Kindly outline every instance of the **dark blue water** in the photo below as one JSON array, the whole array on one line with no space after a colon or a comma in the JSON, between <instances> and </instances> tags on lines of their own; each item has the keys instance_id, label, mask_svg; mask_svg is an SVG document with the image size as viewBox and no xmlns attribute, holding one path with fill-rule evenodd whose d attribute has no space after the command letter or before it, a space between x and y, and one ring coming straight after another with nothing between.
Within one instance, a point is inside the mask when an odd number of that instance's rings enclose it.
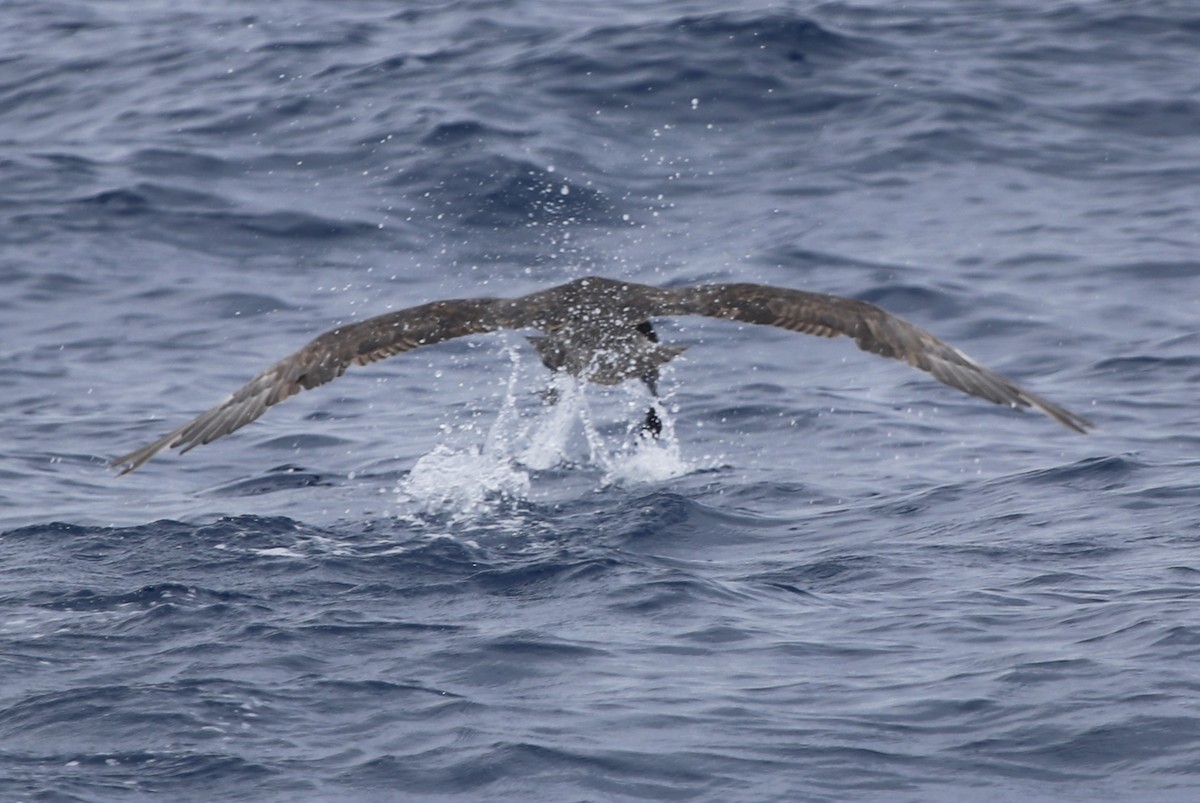
<instances>
[{"instance_id":1,"label":"dark blue water","mask_svg":"<svg viewBox=\"0 0 1200 803\"><path fill-rule=\"evenodd\" d=\"M230 800L1180 800L1200 796L1200 335L1200 10L1191 1L706 3L681 0L187 3L8 0L0 25L0 799L13 801ZM521 294L590 272L651 283L754 281L866 298L910 319L1099 425L1089 437L963 395L842 342L691 318L660 324L663 338L690 348L665 376L668 437L639 447L627 423L645 408L638 389L570 389L559 407L542 406L546 377L520 336L469 337L386 361L294 399L234 436L115 479L105 462L172 429L335 323L448 296Z\"/></svg>"}]
</instances>

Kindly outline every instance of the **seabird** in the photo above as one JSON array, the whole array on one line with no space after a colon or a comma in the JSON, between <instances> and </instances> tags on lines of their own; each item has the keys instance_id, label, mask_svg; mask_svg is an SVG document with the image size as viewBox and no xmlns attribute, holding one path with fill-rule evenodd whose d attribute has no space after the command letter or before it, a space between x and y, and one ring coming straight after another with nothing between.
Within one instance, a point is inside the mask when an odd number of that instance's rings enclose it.
<instances>
[{"instance_id":1,"label":"seabird","mask_svg":"<svg viewBox=\"0 0 1200 803\"><path fill-rule=\"evenodd\" d=\"M365 365L420 347L464 336L506 329L537 329L543 334L528 338L546 367L603 385L615 385L629 379L641 380L656 395L660 367L682 352L683 348L661 344L651 322L657 317L697 315L777 327L821 337L850 336L863 351L903 361L968 394L1015 408L1035 407L1069 429L1084 433L1093 422L1025 389L924 330L868 302L845 297L749 283L711 284L666 288L590 276L516 298L474 298L437 301L389 313L330 330L266 370L216 406L150 444L111 461L121 474L134 470L165 448L180 448L182 453L228 434L259 418L266 410L303 390L320 386L342 375L352 365ZM652 407L642 430L654 436L662 426Z\"/></svg>"}]
</instances>

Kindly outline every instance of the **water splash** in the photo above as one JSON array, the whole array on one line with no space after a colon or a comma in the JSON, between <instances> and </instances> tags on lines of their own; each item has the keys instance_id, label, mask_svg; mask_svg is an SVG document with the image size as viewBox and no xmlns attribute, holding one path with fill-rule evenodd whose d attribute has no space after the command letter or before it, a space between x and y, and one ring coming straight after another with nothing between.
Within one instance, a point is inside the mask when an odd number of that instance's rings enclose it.
<instances>
[{"instance_id":1,"label":"water splash","mask_svg":"<svg viewBox=\"0 0 1200 803\"><path fill-rule=\"evenodd\" d=\"M512 345L506 349L512 366L500 412L481 443L452 446L444 442L419 459L404 479L397 485L396 492L402 510L418 516L442 516L473 518L492 511L498 506L528 499L531 485L529 474L518 466L512 458L508 432L519 425L520 415L517 402L517 389L522 375L520 355ZM478 438L478 426L473 422L457 427L443 426L446 437Z\"/></svg>"},{"instance_id":2,"label":"water splash","mask_svg":"<svg viewBox=\"0 0 1200 803\"><path fill-rule=\"evenodd\" d=\"M632 429L622 447L607 457L605 468L605 484L625 485L660 482L684 475L698 467L683 457L675 429L674 409L660 404L654 404L663 428L658 438L643 437L638 429Z\"/></svg>"},{"instance_id":3,"label":"water splash","mask_svg":"<svg viewBox=\"0 0 1200 803\"><path fill-rule=\"evenodd\" d=\"M419 460L395 489L402 511L419 516L445 516L474 519L535 500L534 482L538 475L562 469L585 475L592 470L597 488L664 481L687 473L695 468L682 456L670 404L650 399L644 391L631 383L589 395L589 385L565 374L555 374L548 389L532 394L521 391L544 377L538 365L538 379L531 378L519 351L511 345L506 349L512 366L501 407L486 433L474 421L444 428L445 440ZM640 425L649 404L653 404L663 427L659 438L644 437ZM593 400L603 409L599 415L593 411Z\"/></svg>"},{"instance_id":4,"label":"water splash","mask_svg":"<svg viewBox=\"0 0 1200 803\"><path fill-rule=\"evenodd\" d=\"M415 514L430 516L444 515L472 517L495 510L498 506L528 499L531 485L529 474L504 457L479 447L457 449L441 443L428 454L419 459L407 476L400 482L397 491L402 507Z\"/></svg>"}]
</instances>

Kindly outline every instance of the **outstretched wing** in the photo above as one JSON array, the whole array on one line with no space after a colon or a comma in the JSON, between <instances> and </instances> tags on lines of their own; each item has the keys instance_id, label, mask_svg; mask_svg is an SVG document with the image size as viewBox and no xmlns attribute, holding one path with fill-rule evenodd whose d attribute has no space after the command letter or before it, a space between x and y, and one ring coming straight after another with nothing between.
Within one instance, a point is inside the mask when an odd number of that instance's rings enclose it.
<instances>
[{"instance_id":1,"label":"outstretched wing","mask_svg":"<svg viewBox=\"0 0 1200 803\"><path fill-rule=\"evenodd\" d=\"M754 284L714 284L679 288L662 313L677 315L693 314L775 326L798 332L826 337L845 335L854 339L863 351L901 360L928 373L945 384L990 401L1016 408L1035 407L1066 427L1081 433L1094 426L1092 422L1023 388L926 331L868 302L843 297Z\"/></svg>"},{"instance_id":2,"label":"outstretched wing","mask_svg":"<svg viewBox=\"0 0 1200 803\"><path fill-rule=\"evenodd\" d=\"M180 448L184 452L228 434L257 419L269 408L304 390L324 384L340 376L353 364L364 365L419 347L462 336L492 331L505 326L493 312L496 302L492 299L462 299L435 302L390 313L327 331L293 354L267 369L221 403L149 445L113 460L110 465L123 468L121 475L134 470L165 448Z\"/></svg>"}]
</instances>

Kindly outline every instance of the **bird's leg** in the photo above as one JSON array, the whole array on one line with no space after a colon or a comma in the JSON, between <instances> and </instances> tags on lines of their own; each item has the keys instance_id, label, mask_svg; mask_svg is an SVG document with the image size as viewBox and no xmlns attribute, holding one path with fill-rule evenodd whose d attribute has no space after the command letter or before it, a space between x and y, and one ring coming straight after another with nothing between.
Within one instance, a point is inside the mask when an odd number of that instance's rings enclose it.
<instances>
[{"instance_id":1,"label":"bird's leg","mask_svg":"<svg viewBox=\"0 0 1200 803\"><path fill-rule=\"evenodd\" d=\"M663 424L657 412L657 402L658 396L657 383L658 375L656 371L643 376L642 380L646 385L654 399L654 403L649 407L644 420L639 431L639 436L643 438L658 438L662 432Z\"/></svg>"},{"instance_id":2,"label":"bird's leg","mask_svg":"<svg viewBox=\"0 0 1200 803\"><path fill-rule=\"evenodd\" d=\"M648 409L646 416L639 431L639 435L643 438L658 438L662 432L663 424L656 410L657 405L658 391L657 387L658 373L656 369L642 376L642 380L646 385L655 401ZM651 343L658 343L659 339L655 330L650 321L646 320L636 326L637 331L647 338Z\"/></svg>"},{"instance_id":3,"label":"bird's leg","mask_svg":"<svg viewBox=\"0 0 1200 803\"><path fill-rule=\"evenodd\" d=\"M652 324L648 319L636 325L636 330L647 338L651 343L658 343L659 339L655 330Z\"/></svg>"},{"instance_id":4,"label":"bird's leg","mask_svg":"<svg viewBox=\"0 0 1200 803\"><path fill-rule=\"evenodd\" d=\"M654 406L649 407L644 421L639 431L639 436L643 438L652 438L656 439L660 436L663 426Z\"/></svg>"}]
</instances>

